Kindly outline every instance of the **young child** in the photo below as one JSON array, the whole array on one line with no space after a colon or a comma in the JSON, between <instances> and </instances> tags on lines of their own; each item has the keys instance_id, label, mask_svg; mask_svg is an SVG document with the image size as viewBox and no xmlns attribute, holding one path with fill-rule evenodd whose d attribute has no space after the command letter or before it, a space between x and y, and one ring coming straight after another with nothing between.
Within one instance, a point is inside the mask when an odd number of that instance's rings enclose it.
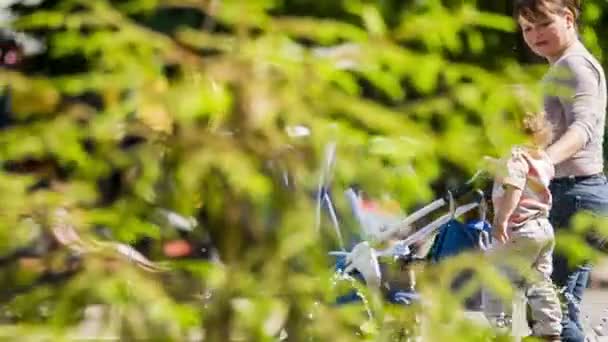
<instances>
[{"instance_id":1,"label":"young child","mask_svg":"<svg viewBox=\"0 0 608 342\"><path fill-rule=\"evenodd\" d=\"M495 242L492 254L501 262L510 258L519 258L534 271L534 276L526 282L526 294L531 311L531 318L534 324L532 328L534 335L550 341L559 341L562 326L561 325L562 314L559 300L550 278L552 271L552 256L555 243L553 228L548 220L552 199L549 185L555 173L553 164L544 150L552 140L552 126L546 121L544 113L526 115L523 121L523 129L529 141L524 145L516 146L511 150L511 155L498 163L495 178L492 199L494 209L493 230L492 234ZM515 283L520 276L507 272Z\"/></svg>"}]
</instances>

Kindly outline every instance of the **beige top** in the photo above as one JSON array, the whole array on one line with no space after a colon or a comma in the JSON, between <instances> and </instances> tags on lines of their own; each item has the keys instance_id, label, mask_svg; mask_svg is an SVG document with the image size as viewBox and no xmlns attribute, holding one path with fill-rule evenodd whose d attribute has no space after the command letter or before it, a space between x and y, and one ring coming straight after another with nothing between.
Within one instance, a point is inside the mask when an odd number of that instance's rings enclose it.
<instances>
[{"instance_id":1,"label":"beige top","mask_svg":"<svg viewBox=\"0 0 608 342\"><path fill-rule=\"evenodd\" d=\"M582 149L577 152L570 158L555 166L556 178L571 176L579 176L595 174L603 171L603 141L606 111L607 95L605 74L601 65L581 43L577 42L566 51L550 68L544 79L545 93L544 105L547 118L554 127L554 141L558 139L570 128L578 129L584 137L585 141Z\"/></svg>"}]
</instances>

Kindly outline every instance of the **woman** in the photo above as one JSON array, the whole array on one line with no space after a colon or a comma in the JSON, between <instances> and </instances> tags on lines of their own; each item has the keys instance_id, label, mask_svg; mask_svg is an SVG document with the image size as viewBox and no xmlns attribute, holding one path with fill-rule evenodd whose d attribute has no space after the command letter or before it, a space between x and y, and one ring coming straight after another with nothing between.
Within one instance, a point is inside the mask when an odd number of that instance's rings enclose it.
<instances>
[{"instance_id":1,"label":"woman","mask_svg":"<svg viewBox=\"0 0 608 342\"><path fill-rule=\"evenodd\" d=\"M556 177L550 187L554 201L550 219L556 230L567 227L572 216L580 210L587 210L596 214L608 214L608 185L603 172L603 140L606 110L606 82L604 72L600 64L589 52L578 39L577 20L580 13L578 0L520 0L515 2L514 15L521 29L525 41L532 51L548 60L550 68L543 81L546 88L544 105L548 121L554 126L554 142L548 147L547 152L555 166ZM584 341L578 307L589 278L590 266L582 265L570 270L563 256L555 255L553 278L556 284L564 289L568 310L564 315L562 337L564 341Z\"/></svg>"}]
</instances>

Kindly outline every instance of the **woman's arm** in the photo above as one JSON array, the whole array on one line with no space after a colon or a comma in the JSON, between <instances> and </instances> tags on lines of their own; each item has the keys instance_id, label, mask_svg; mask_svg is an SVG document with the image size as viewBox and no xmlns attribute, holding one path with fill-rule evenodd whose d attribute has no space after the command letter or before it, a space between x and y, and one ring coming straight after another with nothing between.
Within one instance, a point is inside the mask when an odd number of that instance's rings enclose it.
<instances>
[{"instance_id":1,"label":"woman's arm","mask_svg":"<svg viewBox=\"0 0 608 342\"><path fill-rule=\"evenodd\" d=\"M582 148L583 148L586 142L585 136L581 132L577 127L570 127L558 140L546 149L546 151L552 161L554 165L556 165L570 158L571 157Z\"/></svg>"},{"instance_id":2,"label":"woman's arm","mask_svg":"<svg viewBox=\"0 0 608 342\"><path fill-rule=\"evenodd\" d=\"M587 144L593 138L601 117L604 113L598 109L598 103L601 85L599 71L582 55L572 55L565 58L556 64L557 74L554 80L555 89L565 116L566 122L570 122L566 132L547 148L547 152L554 164L554 166L570 158Z\"/></svg>"}]
</instances>

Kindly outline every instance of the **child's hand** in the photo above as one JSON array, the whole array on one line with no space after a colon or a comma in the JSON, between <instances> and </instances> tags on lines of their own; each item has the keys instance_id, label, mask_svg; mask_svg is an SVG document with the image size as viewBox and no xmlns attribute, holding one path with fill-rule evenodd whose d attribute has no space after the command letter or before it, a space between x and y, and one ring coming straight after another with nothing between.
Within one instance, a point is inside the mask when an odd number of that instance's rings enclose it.
<instances>
[{"instance_id":1,"label":"child's hand","mask_svg":"<svg viewBox=\"0 0 608 342\"><path fill-rule=\"evenodd\" d=\"M504 223L495 223L492 228L492 235L495 240L499 241L504 244L505 243L510 239L506 222Z\"/></svg>"}]
</instances>

